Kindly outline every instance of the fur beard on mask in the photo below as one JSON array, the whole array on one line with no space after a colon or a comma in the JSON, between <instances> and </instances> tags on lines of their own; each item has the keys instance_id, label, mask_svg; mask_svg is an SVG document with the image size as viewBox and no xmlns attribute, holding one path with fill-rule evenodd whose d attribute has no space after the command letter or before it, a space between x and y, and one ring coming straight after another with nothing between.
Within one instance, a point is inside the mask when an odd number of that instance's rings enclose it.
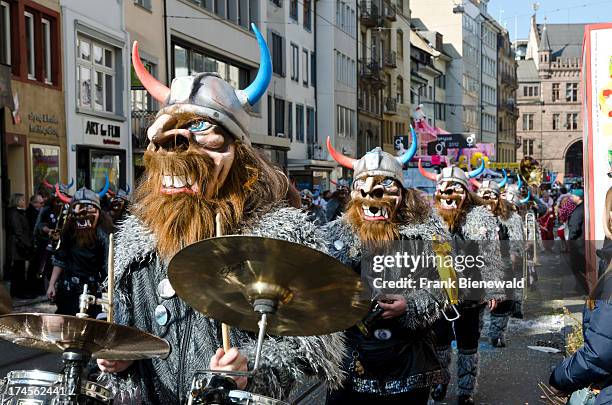
<instances>
[{"instance_id":1,"label":"fur beard on mask","mask_svg":"<svg viewBox=\"0 0 612 405\"><path fill-rule=\"evenodd\" d=\"M395 219L387 221L370 221L363 219L363 204L369 205L370 201L358 197L351 200L348 204L346 214L347 220L359 237L362 242L366 242L391 241L399 238L399 228L397 223L393 222ZM380 206L385 206L390 210L394 208L391 203L380 204Z\"/></svg>"},{"instance_id":2,"label":"fur beard on mask","mask_svg":"<svg viewBox=\"0 0 612 405\"><path fill-rule=\"evenodd\" d=\"M400 224L411 224L425 221L431 212L431 208L415 189L402 189L402 201L396 209L394 199L390 198L383 198L380 205L385 207L392 213L395 209L394 217L387 221L368 221L363 219L362 212L363 212L362 205L370 205L371 202L360 197L355 198L349 201L346 213L347 221L353 228L363 242L391 241L399 239L399 228Z\"/></svg>"},{"instance_id":3,"label":"fur beard on mask","mask_svg":"<svg viewBox=\"0 0 612 405\"><path fill-rule=\"evenodd\" d=\"M96 225L93 227L82 229L78 229L76 226L76 219L74 215L70 215L62 231L62 238L70 241L69 245L75 245L81 248L86 248L94 246L98 238L97 229L99 228L109 234L112 230L112 221L110 217L107 213L100 211Z\"/></svg>"},{"instance_id":4,"label":"fur beard on mask","mask_svg":"<svg viewBox=\"0 0 612 405\"><path fill-rule=\"evenodd\" d=\"M215 218L217 213L221 214L222 234L232 233L252 213L282 199L287 192L288 182L283 173L275 169L253 149L241 143L237 143L234 161L223 184L211 200L204 197L208 181L214 170L214 163L208 155L199 153L190 147L185 151L172 153L145 151L145 166L148 173L135 190L133 211L156 236L158 253L163 257L169 259L182 248L197 241L215 236ZM196 194L184 194L170 195L160 194L163 173L171 173L193 179L194 184L198 185L200 192Z\"/></svg>"},{"instance_id":5,"label":"fur beard on mask","mask_svg":"<svg viewBox=\"0 0 612 405\"><path fill-rule=\"evenodd\" d=\"M511 208L509 203L500 198L496 206L492 211L493 214L498 217L504 220L505 220L509 219L512 213L512 208ZM491 203L487 202L485 203L489 204Z\"/></svg>"},{"instance_id":6,"label":"fur beard on mask","mask_svg":"<svg viewBox=\"0 0 612 405\"><path fill-rule=\"evenodd\" d=\"M466 196L462 204L460 198L453 196L450 198L447 196L442 196L437 193L434 197L434 204L439 214L448 226L450 231L455 231L463 220L465 216L471 205L470 202L471 193L466 193ZM441 203L441 199L452 199L457 201L458 208L454 209L446 209L442 208Z\"/></svg>"}]
</instances>

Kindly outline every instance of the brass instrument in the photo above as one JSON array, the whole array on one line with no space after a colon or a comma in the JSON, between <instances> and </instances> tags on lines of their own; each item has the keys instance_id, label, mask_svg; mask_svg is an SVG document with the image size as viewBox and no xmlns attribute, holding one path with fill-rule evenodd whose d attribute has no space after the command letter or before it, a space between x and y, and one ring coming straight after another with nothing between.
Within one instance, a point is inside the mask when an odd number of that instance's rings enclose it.
<instances>
[{"instance_id":1,"label":"brass instrument","mask_svg":"<svg viewBox=\"0 0 612 405\"><path fill-rule=\"evenodd\" d=\"M529 186L534 186L539 187L542 182L543 178L543 172L541 167L538 161L530 156L526 156L520 161L519 168L519 172L521 176Z\"/></svg>"},{"instance_id":2,"label":"brass instrument","mask_svg":"<svg viewBox=\"0 0 612 405\"><path fill-rule=\"evenodd\" d=\"M67 204L63 204L60 213L56 227L52 232L52 235L49 236L49 241L47 245L46 250L40 264L36 277L39 279L43 279L48 257L54 253L54 252L58 251L61 245L61 234L66 222L70 212L70 206ZM59 238L57 240L53 237L57 236Z\"/></svg>"}]
</instances>

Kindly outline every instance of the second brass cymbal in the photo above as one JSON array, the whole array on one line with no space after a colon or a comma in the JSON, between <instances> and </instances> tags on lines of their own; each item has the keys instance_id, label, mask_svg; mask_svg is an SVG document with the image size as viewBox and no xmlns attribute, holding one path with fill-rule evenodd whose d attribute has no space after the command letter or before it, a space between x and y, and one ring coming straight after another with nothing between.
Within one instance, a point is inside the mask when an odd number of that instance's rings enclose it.
<instances>
[{"instance_id":1,"label":"second brass cymbal","mask_svg":"<svg viewBox=\"0 0 612 405\"><path fill-rule=\"evenodd\" d=\"M92 357L113 360L138 360L166 356L170 350L167 341L134 328L88 318L78 318L74 316L51 314L19 313L0 316L0 338L20 346L60 353L68 349L78 349L90 353Z\"/></svg>"},{"instance_id":2,"label":"second brass cymbal","mask_svg":"<svg viewBox=\"0 0 612 405\"><path fill-rule=\"evenodd\" d=\"M178 296L195 309L209 317L244 330L257 331L259 316L253 309L254 300L260 298L269 299L278 303L278 309L273 316L268 317L268 333L275 335L290 335L303 336L324 334L347 329L365 316L370 304L361 300L361 280L355 272L329 255L303 245L282 240L252 236L234 235L208 239L189 245L174 256L169 264L168 277Z\"/></svg>"}]
</instances>

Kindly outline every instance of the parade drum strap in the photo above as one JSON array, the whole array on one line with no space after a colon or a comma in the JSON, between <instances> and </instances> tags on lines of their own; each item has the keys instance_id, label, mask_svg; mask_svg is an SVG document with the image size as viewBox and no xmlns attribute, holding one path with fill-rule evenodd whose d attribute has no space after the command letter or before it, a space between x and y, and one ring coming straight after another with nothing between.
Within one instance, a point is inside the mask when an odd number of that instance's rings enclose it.
<instances>
[{"instance_id":1,"label":"parade drum strap","mask_svg":"<svg viewBox=\"0 0 612 405\"><path fill-rule=\"evenodd\" d=\"M435 235L432 244L432 248L437 258L437 268L439 275L441 281L449 281L448 285L445 289L450 304L454 305L458 304L458 296L457 275L452 265L447 264L446 258L452 251L450 244L447 242L442 242L436 241ZM452 287L453 284L455 288Z\"/></svg>"}]
</instances>

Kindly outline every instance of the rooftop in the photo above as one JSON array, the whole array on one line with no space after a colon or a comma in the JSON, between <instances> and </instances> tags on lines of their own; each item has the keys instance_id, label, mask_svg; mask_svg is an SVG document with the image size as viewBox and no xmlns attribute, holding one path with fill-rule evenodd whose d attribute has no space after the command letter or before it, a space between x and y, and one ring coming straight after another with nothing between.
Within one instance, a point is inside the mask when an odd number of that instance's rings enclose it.
<instances>
[{"instance_id":1,"label":"rooftop","mask_svg":"<svg viewBox=\"0 0 612 405\"><path fill-rule=\"evenodd\" d=\"M517 78L519 82L539 81L540 80L537 68L534 61L531 59L526 60L517 60Z\"/></svg>"},{"instance_id":2,"label":"rooftop","mask_svg":"<svg viewBox=\"0 0 612 405\"><path fill-rule=\"evenodd\" d=\"M580 58L582 55L582 44L585 24L553 24L547 23L546 28L547 34L544 39L548 38L548 44L552 52L552 60L559 58ZM542 38L544 24L537 24L537 28L539 37ZM547 44L542 44L538 47L545 46Z\"/></svg>"}]
</instances>

